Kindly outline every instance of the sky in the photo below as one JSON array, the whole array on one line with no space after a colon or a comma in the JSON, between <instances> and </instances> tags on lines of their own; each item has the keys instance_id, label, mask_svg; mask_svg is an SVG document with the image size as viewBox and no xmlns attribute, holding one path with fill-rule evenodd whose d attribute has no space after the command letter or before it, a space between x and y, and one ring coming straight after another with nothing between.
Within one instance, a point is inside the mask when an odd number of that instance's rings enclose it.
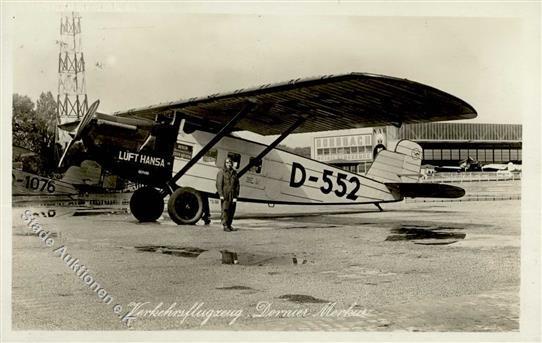
<instances>
[{"instance_id":1,"label":"sky","mask_svg":"<svg viewBox=\"0 0 542 343\"><path fill-rule=\"evenodd\" d=\"M524 17L499 13L493 16L483 12L479 16L429 15L414 14L409 16L363 15L363 11L346 11L339 15L321 11L308 14L304 11L281 12L264 10L235 13L189 13L159 10L143 13L139 11L95 11L86 9L79 12L82 18L82 46L86 62L86 85L89 102L100 99L100 112L108 113L170 101L312 76L353 72L366 72L404 78L430 85L465 100L478 111L478 117L470 122L521 124L530 109L525 89L532 81L535 66L532 62L533 41L529 35ZM12 64L13 91L36 99L43 90L57 94L60 11L18 10L8 14ZM306 146L310 135L294 136L286 144Z\"/></svg>"}]
</instances>

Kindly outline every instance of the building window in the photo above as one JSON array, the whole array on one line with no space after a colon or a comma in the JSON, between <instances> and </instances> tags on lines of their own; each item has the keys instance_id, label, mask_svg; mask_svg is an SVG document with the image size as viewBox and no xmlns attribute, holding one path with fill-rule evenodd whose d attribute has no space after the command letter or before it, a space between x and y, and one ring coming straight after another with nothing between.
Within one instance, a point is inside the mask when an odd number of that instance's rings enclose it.
<instances>
[{"instance_id":1,"label":"building window","mask_svg":"<svg viewBox=\"0 0 542 343\"><path fill-rule=\"evenodd\" d=\"M478 158L477 156L479 162L485 162L486 160L485 154L485 150L481 149L479 149L477 150L477 154Z\"/></svg>"},{"instance_id":2,"label":"building window","mask_svg":"<svg viewBox=\"0 0 542 343\"><path fill-rule=\"evenodd\" d=\"M350 154L351 150L350 147L345 147L344 150L344 154Z\"/></svg>"},{"instance_id":3,"label":"building window","mask_svg":"<svg viewBox=\"0 0 542 343\"><path fill-rule=\"evenodd\" d=\"M468 149L460 149L460 156L459 158L463 160L463 159L467 159L469 155L468 154Z\"/></svg>"},{"instance_id":4,"label":"building window","mask_svg":"<svg viewBox=\"0 0 542 343\"><path fill-rule=\"evenodd\" d=\"M485 157L486 162L494 162L495 160L493 156L493 150L491 149L485 149Z\"/></svg>"},{"instance_id":5,"label":"building window","mask_svg":"<svg viewBox=\"0 0 542 343\"><path fill-rule=\"evenodd\" d=\"M324 149L326 147L328 147L328 138L324 138L323 141L323 145Z\"/></svg>"},{"instance_id":6,"label":"building window","mask_svg":"<svg viewBox=\"0 0 542 343\"><path fill-rule=\"evenodd\" d=\"M424 150L423 151L423 155L424 153L423 159L426 160L433 160L433 150L431 149L426 149Z\"/></svg>"},{"instance_id":7,"label":"building window","mask_svg":"<svg viewBox=\"0 0 542 343\"><path fill-rule=\"evenodd\" d=\"M335 155L337 152L337 148L330 148L330 153L331 155Z\"/></svg>"},{"instance_id":8,"label":"building window","mask_svg":"<svg viewBox=\"0 0 542 343\"><path fill-rule=\"evenodd\" d=\"M329 148L324 148L323 151L323 155L329 155Z\"/></svg>"},{"instance_id":9,"label":"building window","mask_svg":"<svg viewBox=\"0 0 542 343\"><path fill-rule=\"evenodd\" d=\"M507 162L511 160L510 155L510 151L507 149L503 149L502 152L502 161Z\"/></svg>"},{"instance_id":10,"label":"building window","mask_svg":"<svg viewBox=\"0 0 542 343\"><path fill-rule=\"evenodd\" d=\"M504 162L502 156L502 150L500 149L494 149L494 161L497 162Z\"/></svg>"},{"instance_id":11,"label":"building window","mask_svg":"<svg viewBox=\"0 0 542 343\"><path fill-rule=\"evenodd\" d=\"M319 149L317 149L317 155L322 155L323 153L323 149L321 148Z\"/></svg>"},{"instance_id":12,"label":"building window","mask_svg":"<svg viewBox=\"0 0 542 343\"><path fill-rule=\"evenodd\" d=\"M451 154L449 149L443 149L442 151L441 149L442 156L441 160L450 160L451 158Z\"/></svg>"},{"instance_id":13,"label":"building window","mask_svg":"<svg viewBox=\"0 0 542 343\"><path fill-rule=\"evenodd\" d=\"M518 159L518 150L514 149L511 149L510 152L510 160L513 161L517 161Z\"/></svg>"},{"instance_id":14,"label":"building window","mask_svg":"<svg viewBox=\"0 0 542 343\"><path fill-rule=\"evenodd\" d=\"M459 149L451 149L451 159L454 160L458 160L460 159L459 154Z\"/></svg>"},{"instance_id":15,"label":"building window","mask_svg":"<svg viewBox=\"0 0 542 343\"><path fill-rule=\"evenodd\" d=\"M342 142L340 137L336 137L336 146L342 146L341 142Z\"/></svg>"},{"instance_id":16,"label":"building window","mask_svg":"<svg viewBox=\"0 0 542 343\"><path fill-rule=\"evenodd\" d=\"M344 148L340 147L338 148L337 149L337 154L343 154Z\"/></svg>"},{"instance_id":17,"label":"building window","mask_svg":"<svg viewBox=\"0 0 542 343\"><path fill-rule=\"evenodd\" d=\"M351 152L351 153L356 154L358 152L358 148L355 146L354 146L350 148Z\"/></svg>"},{"instance_id":18,"label":"building window","mask_svg":"<svg viewBox=\"0 0 542 343\"><path fill-rule=\"evenodd\" d=\"M316 146L317 148L321 147L321 140L322 139L318 138L314 140L316 140Z\"/></svg>"}]
</instances>

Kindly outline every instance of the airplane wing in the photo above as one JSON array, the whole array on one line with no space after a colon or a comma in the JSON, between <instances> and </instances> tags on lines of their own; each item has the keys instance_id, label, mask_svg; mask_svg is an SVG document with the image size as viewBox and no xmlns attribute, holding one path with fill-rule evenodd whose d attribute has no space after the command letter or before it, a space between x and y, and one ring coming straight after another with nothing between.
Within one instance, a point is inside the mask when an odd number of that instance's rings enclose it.
<instances>
[{"instance_id":1,"label":"airplane wing","mask_svg":"<svg viewBox=\"0 0 542 343\"><path fill-rule=\"evenodd\" d=\"M408 80L373 74L357 73L339 75L332 75L306 79L298 79L282 83L265 85L249 89L242 89L227 93L166 103L153 106L114 113L119 116L154 120L159 113L176 111L195 127L216 132L236 114L240 111L248 100L255 101L260 105L236 125L235 130L247 130L263 135L280 134L293 124L299 116L304 116L307 120L293 132L298 133L400 124L475 118L477 114L474 108L462 100L432 87Z\"/></svg>"}]
</instances>

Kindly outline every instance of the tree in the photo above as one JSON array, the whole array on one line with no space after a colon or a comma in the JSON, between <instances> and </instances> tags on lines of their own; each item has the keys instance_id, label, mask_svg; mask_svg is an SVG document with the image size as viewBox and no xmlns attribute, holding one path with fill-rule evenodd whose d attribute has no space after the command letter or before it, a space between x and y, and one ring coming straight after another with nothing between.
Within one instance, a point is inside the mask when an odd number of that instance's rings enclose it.
<instances>
[{"instance_id":1,"label":"tree","mask_svg":"<svg viewBox=\"0 0 542 343\"><path fill-rule=\"evenodd\" d=\"M50 92L41 94L38 100L36 110L35 105L29 97L24 95L14 94L12 107L13 111L12 124L12 131L13 145L20 146L32 151L37 154L39 162L38 170L43 174L49 174L54 170L56 162L54 151L55 143L55 134L56 102Z\"/></svg>"},{"instance_id":2,"label":"tree","mask_svg":"<svg viewBox=\"0 0 542 343\"><path fill-rule=\"evenodd\" d=\"M12 119L12 131L13 145L20 146L35 152L37 147L34 144L35 130L35 115L34 104L28 96L24 96L14 93L13 98L12 110L13 114Z\"/></svg>"},{"instance_id":3,"label":"tree","mask_svg":"<svg viewBox=\"0 0 542 343\"><path fill-rule=\"evenodd\" d=\"M42 160L44 164L43 166L47 171L51 171L55 169L58 159L58 152L55 145L57 118L57 103L49 90L47 93L41 93L39 98L36 103L36 114L39 119L45 125L40 125L41 151Z\"/></svg>"}]
</instances>

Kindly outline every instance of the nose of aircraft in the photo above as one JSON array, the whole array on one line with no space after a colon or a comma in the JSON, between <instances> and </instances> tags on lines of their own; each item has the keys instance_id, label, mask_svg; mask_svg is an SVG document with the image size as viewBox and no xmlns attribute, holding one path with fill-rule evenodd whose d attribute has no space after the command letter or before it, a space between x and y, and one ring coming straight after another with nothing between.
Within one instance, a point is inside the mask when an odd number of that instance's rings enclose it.
<instances>
[{"instance_id":1,"label":"nose of aircraft","mask_svg":"<svg viewBox=\"0 0 542 343\"><path fill-rule=\"evenodd\" d=\"M68 144L66 148L63 153L58 165L59 169L62 165L67 153L74 143L80 139L83 132L85 128L90 122L93 118L96 112L100 102L99 100L96 100L89 108L87 112L83 117L79 123L75 131L75 134Z\"/></svg>"}]
</instances>

